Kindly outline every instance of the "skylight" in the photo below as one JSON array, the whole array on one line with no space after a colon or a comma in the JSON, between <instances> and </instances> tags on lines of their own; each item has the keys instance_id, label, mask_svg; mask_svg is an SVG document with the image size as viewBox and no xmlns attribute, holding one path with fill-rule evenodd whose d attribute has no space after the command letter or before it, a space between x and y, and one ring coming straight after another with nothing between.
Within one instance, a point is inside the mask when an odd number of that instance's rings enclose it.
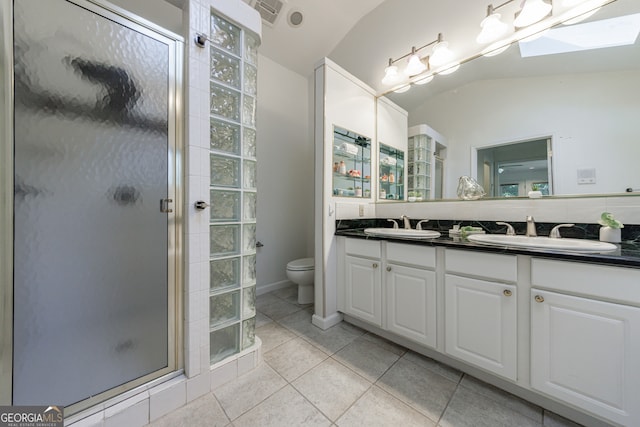
<instances>
[{"instance_id":1,"label":"skylight","mask_svg":"<svg viewBox=\"0 0 640 427\"><path fill-rule=\"evenodd\" d=\"M640 13L619 17L563 27L552 28L540 38L526 42L519 42L521 57L531 57L612 47L630 45L635 43L640 31Z\"/></svg>"}]
</instances>

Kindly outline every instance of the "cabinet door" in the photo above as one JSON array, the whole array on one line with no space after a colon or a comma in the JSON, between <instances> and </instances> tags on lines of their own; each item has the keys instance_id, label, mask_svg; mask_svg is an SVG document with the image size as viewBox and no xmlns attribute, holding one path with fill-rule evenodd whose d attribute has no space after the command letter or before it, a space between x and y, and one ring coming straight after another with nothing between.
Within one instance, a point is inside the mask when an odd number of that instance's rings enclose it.
<instances>
[{"instance_id":1,"label":"cabinet door","mask_svg":"<svg viewBox=\"0 0 640 427\"><path fill-rule=\"evenodd\" d=\"M625 426L640 425L640 308L531 289L531 382L532 388Z\"/></svg>"},{"instance_id":2,"label":"cabinet door","mask_svg":"<svg viewBox=\"0 0 640 427\"><path fill-rule=\"evenodd\" d=\"M381 293L381 284L380 261L369 259L350 256L346 256L345 271L346 276L345 285L345 312L358 318L381 327L382 314Z\"/></svg>"},{"instance_id":3,"label":"cabinet door","mask_svg":"<svg viewBox=\"0 0 640 427\"><path fill-rule=\"evenodd\" d=\"M517 365L517 343L516 286L473 279L447 274L445 278L445 347L446 353L494 373L516 381Z\"/></svg>"},{"instance_id":4,"label":"cabinet door","mask_svg":"<svg viewBox=\"0 0 640 427\"><path fill-rule=\"evenodd\" d=\"M436 277L434 272L415 268L391 264L387 265L386 284L387 312L387 329L405 337L434 348L436 344Z\"/></svg>"}]
</instances>

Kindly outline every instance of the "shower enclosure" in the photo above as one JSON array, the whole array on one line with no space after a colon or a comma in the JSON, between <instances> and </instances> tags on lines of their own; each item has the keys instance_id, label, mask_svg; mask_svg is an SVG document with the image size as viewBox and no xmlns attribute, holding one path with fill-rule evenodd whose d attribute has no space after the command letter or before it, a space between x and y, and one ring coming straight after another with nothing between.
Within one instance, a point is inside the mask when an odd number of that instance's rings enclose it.
<instances>
[{"instance_id":1,"label":"shower enclosure","mask_svg":"<svg viewBox=\"0 0 640 427\"><path fill-rule=\"evenodd\" d=\"M18 0L2 3L0 12L4 28L2 106L2 190L3 208L0 217L3 260L11 259L2 272L0 294L2 309L0 404L29 405L65 405L71 413L178 369L179 353L176 346L180 241L181 190L177 118L180 113L181 39L148 24L130 21L121 10L82 0Z\"/></svg>"}]
</instances>

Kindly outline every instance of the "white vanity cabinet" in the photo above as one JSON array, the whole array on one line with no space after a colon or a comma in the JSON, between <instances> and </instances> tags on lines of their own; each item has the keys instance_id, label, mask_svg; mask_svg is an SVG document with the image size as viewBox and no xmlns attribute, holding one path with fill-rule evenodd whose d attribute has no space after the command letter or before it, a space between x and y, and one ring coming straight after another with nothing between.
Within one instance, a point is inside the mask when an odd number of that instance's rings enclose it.
<instances>
[{"instance_id":1,"label":"white vanity cabinet","mask_svg":"<svg viewBox=\"0 0 640 427\"><path fill-rule=\"evenodd\" d=\"M517 277L517 265L516 256L454 250L447 250L445 264L445 350L447 354L514 381L517 377L517 290L515 284Z\"/></svg>"},{"instance_id":2,"label":"white vanity cabinet","mask_svg":"<svg viewBox=\"0 0 640 427\"><path fill-rule=\"evenodd\" d=\"M382 326L382 283L380 242L355 239L346 239L345 248L346 253L344 267L345 276L344 285L344 312L377 326Z\"/></svg>"},{"instance_id":3,"label":"white vanity cabinet","mask_svg":"<svg viewBox=\"0 0 640 427\"><path fill-rule=\"evenodd\" d=\"M531 388L625 426L640 426L640 311L639 304L640 270L537 259L532 259L531 319ZM612 297L629 304L601 301ZM565 292L575 293L581 296L569 295Z\"/></svg>"},{"instance_id":4,"label":"white vanity cabinet","mask_svg":"<svg viewBox=\"0 0 640 427\"><path fill-rule=\"evenodd\" d=\"M396 244L388 242L386 246L385 284L386 296L386 329L397 334L432 348L436 348L436 323L437 319L436 284L435 264L436 260L435 248L413 245Z\"/></svg>"}]
</instances>

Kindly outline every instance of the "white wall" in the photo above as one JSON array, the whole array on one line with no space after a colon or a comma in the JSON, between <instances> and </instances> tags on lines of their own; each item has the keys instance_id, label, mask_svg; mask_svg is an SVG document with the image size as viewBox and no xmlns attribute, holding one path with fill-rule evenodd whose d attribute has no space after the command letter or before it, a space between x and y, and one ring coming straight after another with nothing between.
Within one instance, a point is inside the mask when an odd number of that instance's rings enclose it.
<instances>
[{"instance_id":1,"label":"white wall","mask_svg":"<svg viewBox=\"0 0 640 427\"><path fill-rule=\"evenodd\" d=\"M259 294L265 286L276 284L286 280L286 263L294 259L313 256L309 239L313 228L314 202L313 142L309 133L309 91L307 78L287 69L261 54L259 60L257 126L258 172L257 239L266 246L258 250L257 263L257 287Z\"/></svg>"},{"instance_id":2,"label":"white wall","mask_svg":"<svg viewBox=\"0 0 640 427\"><path fill-rule=\"evenodd\" d=\"M640 88L640 81L637 72L624 72L552 76L544 77L478 81L454 90L430 98L428 102L410 112L409 119L410 124L428 123L448 138L447 179L446 198L454 198L458 176L470 174L470 147L487 145L547 136L552 136L553 157L554 191L556 195L583 194L621 193L628 187L640 187L640 170L637 163L640 153L635 122L640 115L640 104L637 99ZM577 185L577 169L596 168L596 184Z\"/></svg>"}]
</instances>

